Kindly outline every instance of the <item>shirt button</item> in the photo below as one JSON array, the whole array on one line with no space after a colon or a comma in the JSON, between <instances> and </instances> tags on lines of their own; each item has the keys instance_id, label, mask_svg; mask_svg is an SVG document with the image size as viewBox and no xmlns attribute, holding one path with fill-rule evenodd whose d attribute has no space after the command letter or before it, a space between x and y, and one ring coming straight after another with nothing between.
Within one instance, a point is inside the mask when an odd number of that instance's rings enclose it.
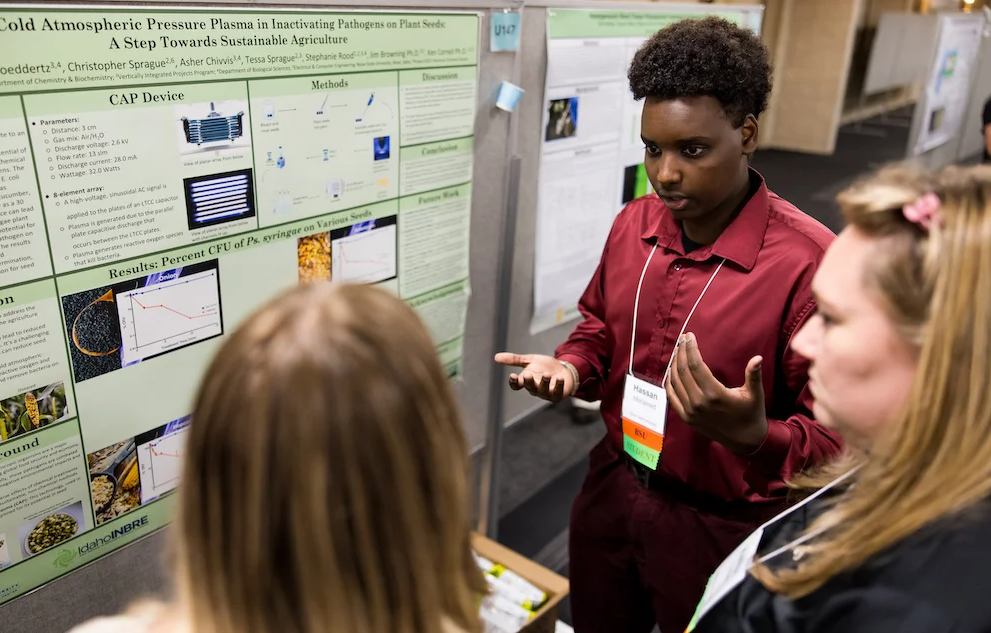
<instances>
[{"instance_id":1,"label":"shirt button","mask_svg":"<svg viewBox=\"0 0 991 633\"><path fill-rule=\"evenodd\" d=\"M665 319L661 318L658 322L658 326L661 330L662 329L665 327L666 323Z\"/></svg>"}]
</instances>

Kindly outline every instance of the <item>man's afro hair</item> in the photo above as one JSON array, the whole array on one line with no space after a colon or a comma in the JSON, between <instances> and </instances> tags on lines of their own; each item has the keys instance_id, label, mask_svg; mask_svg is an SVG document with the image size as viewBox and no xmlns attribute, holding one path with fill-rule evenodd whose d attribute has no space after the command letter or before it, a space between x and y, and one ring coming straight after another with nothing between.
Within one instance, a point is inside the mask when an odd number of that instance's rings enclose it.
<instances>
[{"instance_id":1,"label":"man's afro hair","mask_svg":"<svg viewBox=\"0 0 991 633\"><path fill-rule=\"evenodd\" d=\"M700 96L710 96L718 100L734 125L741 125L749 113L757 117L766 109L771 89L771 72L767 48L755 34L720 17L709 16L704 18L682 20L660 30L644 43L635 55L628 73L631 91L637 100L649 97L664 100Z\"/></svg>"}]
</instances>

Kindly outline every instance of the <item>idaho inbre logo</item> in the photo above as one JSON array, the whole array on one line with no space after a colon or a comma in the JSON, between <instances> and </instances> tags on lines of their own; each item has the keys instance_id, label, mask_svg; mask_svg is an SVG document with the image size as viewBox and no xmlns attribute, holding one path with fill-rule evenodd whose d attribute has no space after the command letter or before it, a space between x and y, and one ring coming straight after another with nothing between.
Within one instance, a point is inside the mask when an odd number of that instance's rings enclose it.
<instances>
[{"instance_id":1,"label":"idaho inbre logo","mask_svg":"<svg viewBox=\"0 0 991 633\"><path fill-rule=\"evenodd\" d=\"M76 556L76 551L69 549L62 549L53 562L53 566L62 568L64 569L69 567Z\"/></svg>"}]
</instances>

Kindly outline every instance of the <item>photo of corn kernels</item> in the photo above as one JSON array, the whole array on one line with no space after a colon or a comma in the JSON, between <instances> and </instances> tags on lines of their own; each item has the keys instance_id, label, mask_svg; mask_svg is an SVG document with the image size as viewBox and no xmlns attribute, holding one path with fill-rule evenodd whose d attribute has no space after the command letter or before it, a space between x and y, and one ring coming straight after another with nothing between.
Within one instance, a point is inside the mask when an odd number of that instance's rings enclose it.
<instances>
[{"instance_id":1,"label":"photo of corn kernels","mask_svg":"<svg viewBox=\"0 0 991 633\"><path fill-rule=\"evenodd\" d=\"M331 277L331 245L329 233L325 232L299 238L297 247L299 279L300 283L309 283L321 281L329 281Z\"/></svg>"}]
</instances>

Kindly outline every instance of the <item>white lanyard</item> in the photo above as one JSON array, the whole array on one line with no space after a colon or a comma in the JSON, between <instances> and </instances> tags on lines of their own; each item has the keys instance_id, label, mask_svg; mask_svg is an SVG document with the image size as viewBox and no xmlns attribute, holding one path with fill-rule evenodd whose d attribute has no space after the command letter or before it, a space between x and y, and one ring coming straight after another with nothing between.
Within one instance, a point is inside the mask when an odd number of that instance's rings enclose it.
<instances>
[{"instance_id":1,"label":"white lanyard","mask_svg":"<svg viewBox=\"0 0 991 633\"><path fill-rule=\"evenodd\" d=\"M689 632L693 631L698 621L745 580L756 559L759 563L763 563L810 540L823 533L826 529L818 529L762 557L757 557L757 552L766 528L806 505L847 479L857 471L859 467L849 471L797 504L780 513L760 526L739 545L720 565L711 576L687 630Z\"/></svg>"},{"instance_id":2,"label":"white lanyard","mask_svg":"<svg viewBox=\"0 0 991 633\"><path fill-rule=\"evenodd\" d=\"M719 264L709 279L690 311L677 338L661 382L662 387L672 366L679 343L695 310L711 284L726 261L725 257ZM634 355L639 302L643 281L652 258L657 248L657 244L655 243L645 263L640 276L637 288L634 306L632 329L629 374L633 376Z\"/></svg>"},{"instance_id":3,"label":"white lanyard","mask_svg":"<svg viewBox=\"0 0 991 633\"><path fill-rule=\"evenodd\" d=\"M793 506L785 510L759 527L761 531L788 515L800 509L833 488L844 482L859 470L861 466L857 466L852 469ZM819 528L757 559L762 564L779 555L795 548L815 538L825 532L828 528Z\"/></svg>"}]
</instances>

